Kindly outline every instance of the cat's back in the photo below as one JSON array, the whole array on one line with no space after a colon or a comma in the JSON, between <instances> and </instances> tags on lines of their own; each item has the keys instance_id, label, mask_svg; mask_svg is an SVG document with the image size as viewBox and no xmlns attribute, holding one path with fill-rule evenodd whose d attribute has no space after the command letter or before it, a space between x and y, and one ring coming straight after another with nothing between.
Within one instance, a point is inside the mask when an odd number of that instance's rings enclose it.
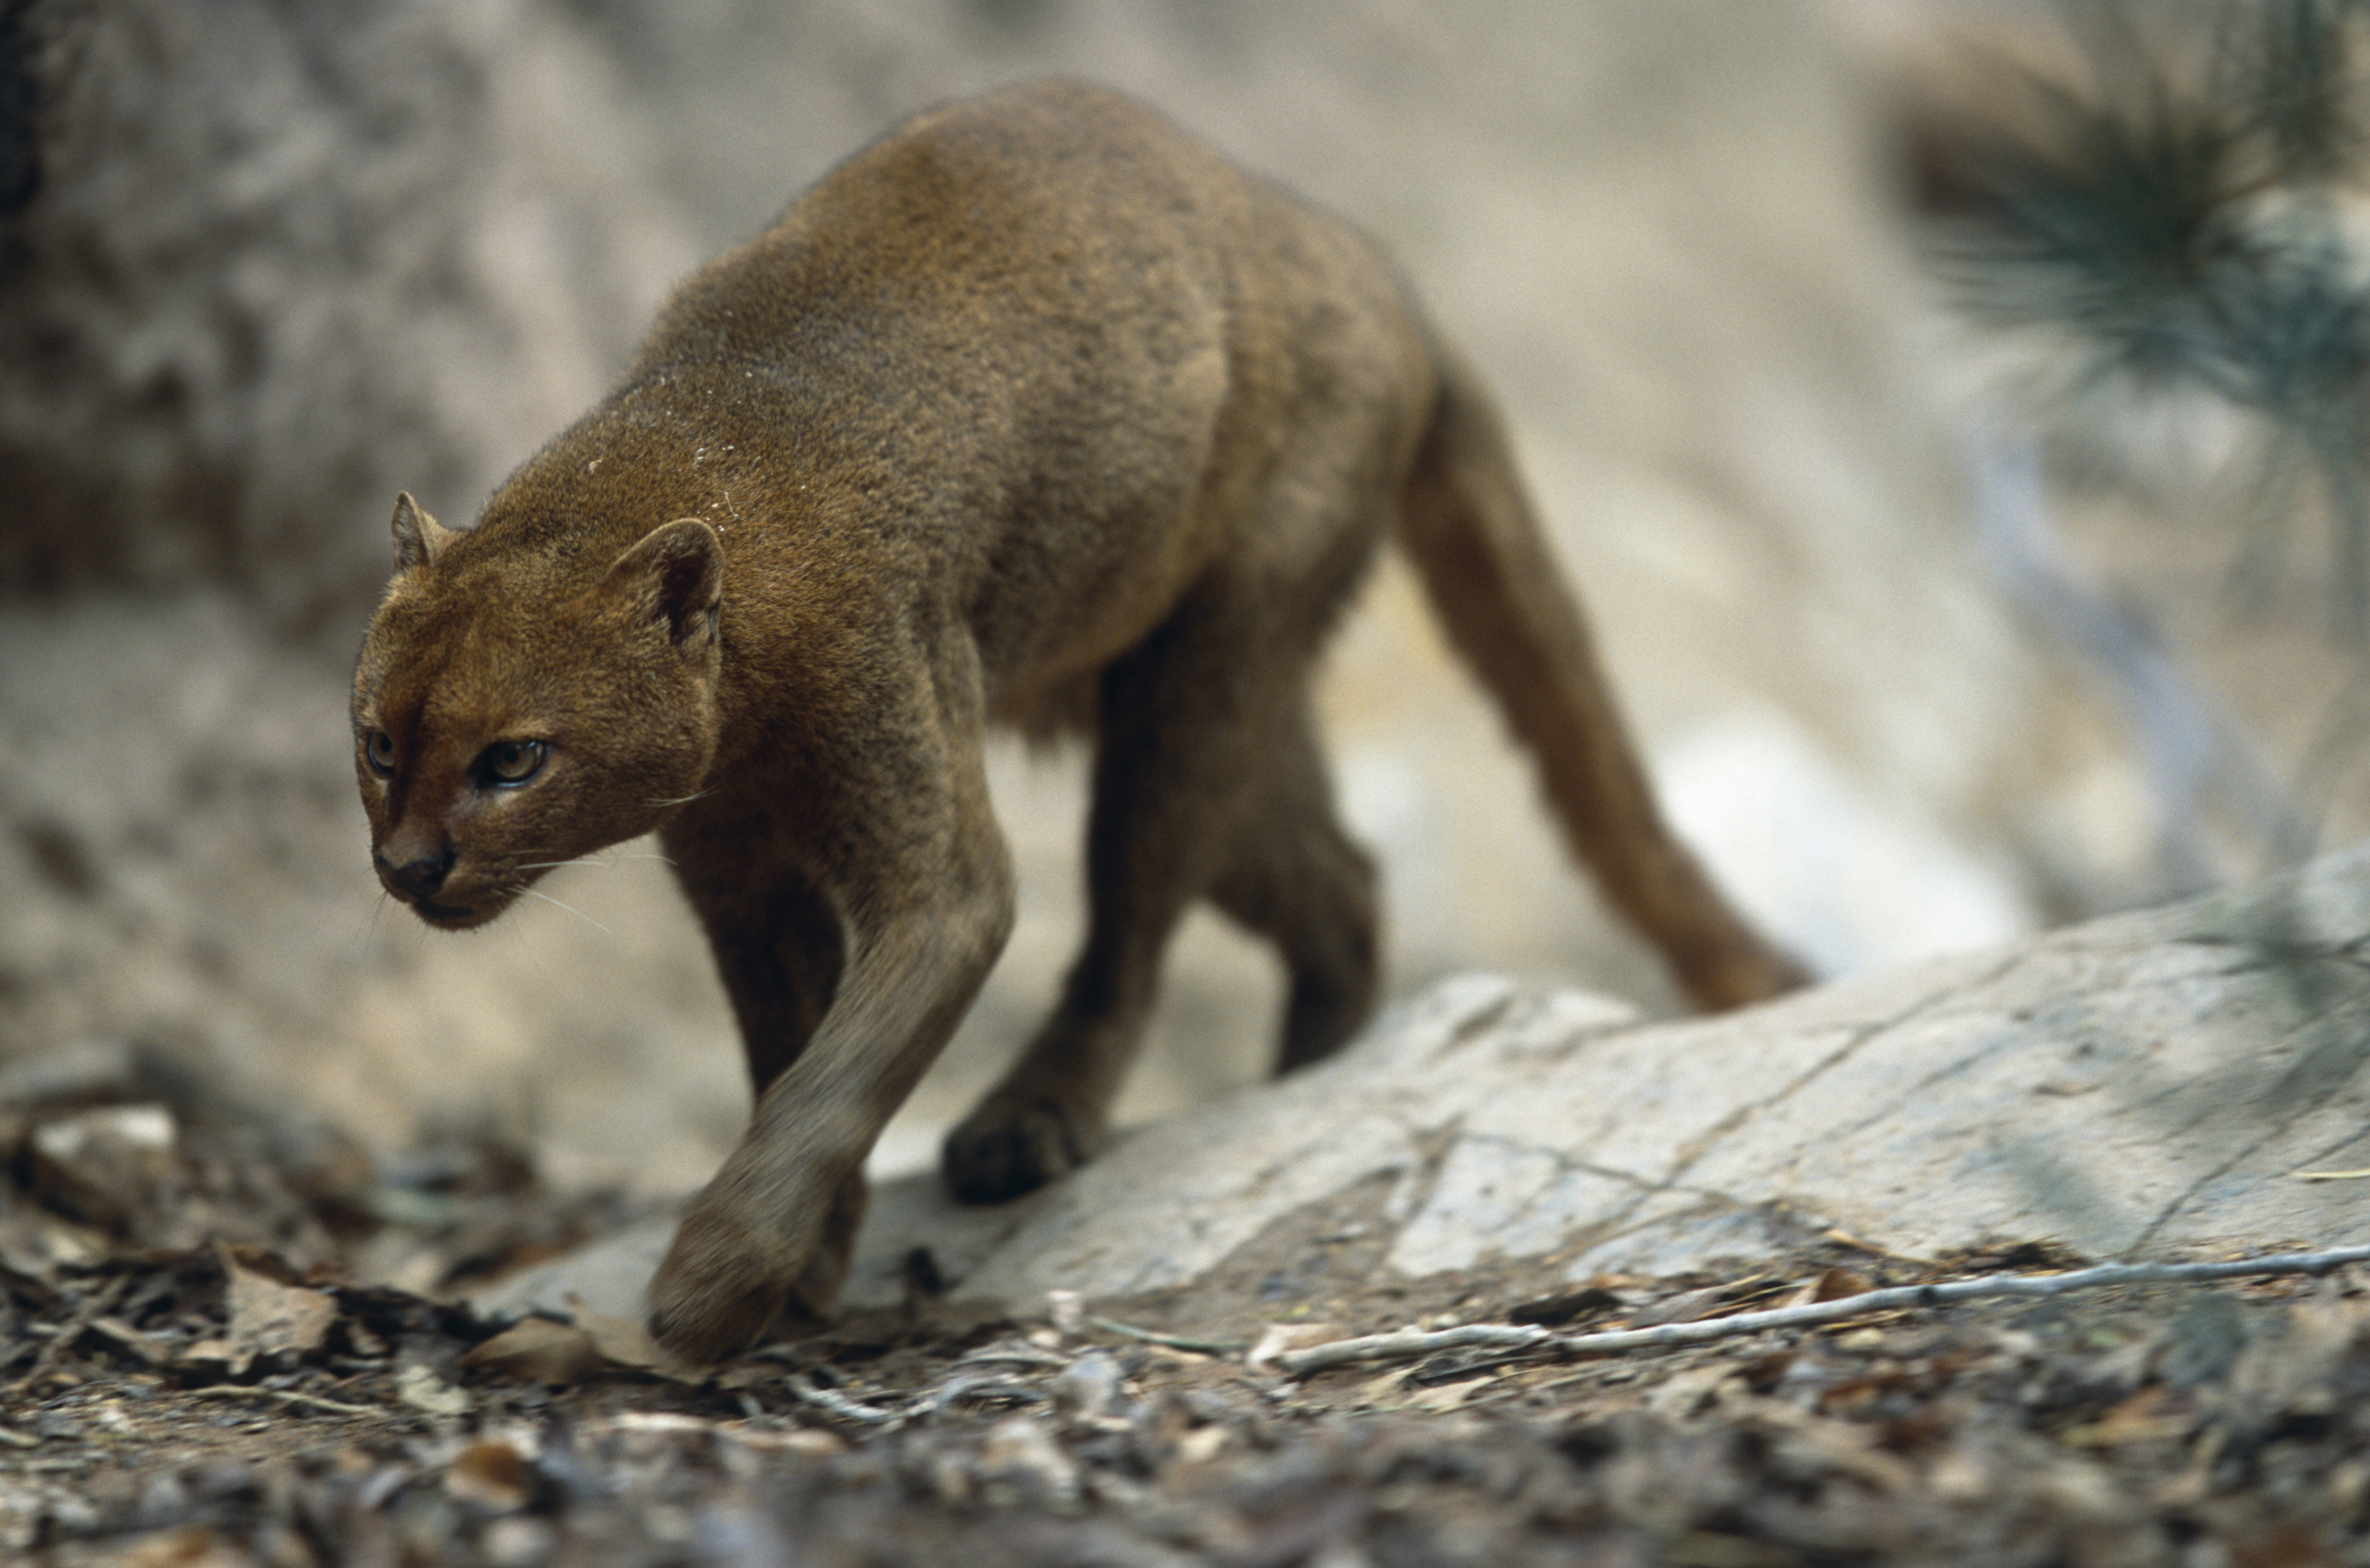
<instances>
[{"instance_id":1,"label":"cat's back","mask_svg":"<svg viewBox=\"0 0 2370 1568\"><path fill-rule=\"evenodd\" d=\"M1278 469L1280 443L1365 442L1372 429L1412 429L1430 395L1429 347L1417 314L1381 253L1353 227L1255 176L1125 96L1084 84L1051 81L1008 89L918 114L828 173L762 235L696 271L674 294L617 390L579 432L533 464L536 506L557 517L614 512L629 441L653 448L632 470L666 492L629 508L645 528L677 511L709 518L744 583L777 599L854 569L869 581L925 582L970 624L993 686L1010 690L1087 672L1141 637L1214 561L1257 575L1263 560L1331 549L1275 526L1258 497Z\"/></svg>"},{"instance_id":2,"label":"cat's back","mask_svg":"<svg viewBox=\"0 0 2370 1568\"><path fill-rule=\"evenodd\" d=\"M644 364L737 358L773 361L794 355L802 369L938 356L949 370L977 372L1024 359L1046 360L1089 330L1102 354L1133 338L1148 351L1183 352L1215 340L1259 199L1250 180L1215 153L1133 100L1085 84L1049 81L926 110L831 170L760 236L708 263L675 293L640 357Z\"/></svg>"}]
</instances>

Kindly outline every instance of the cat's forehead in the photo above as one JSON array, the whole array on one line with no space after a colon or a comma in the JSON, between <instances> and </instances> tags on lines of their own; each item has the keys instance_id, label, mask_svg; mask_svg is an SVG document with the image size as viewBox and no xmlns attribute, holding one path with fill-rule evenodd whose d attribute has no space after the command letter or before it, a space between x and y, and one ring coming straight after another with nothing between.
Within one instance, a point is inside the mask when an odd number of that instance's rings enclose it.
<instances>
[{"instance_id":1,"label":"cat's forehead","mask_svg":"<svg viewBox=\"0 0 2370 1568\"><path fill-rule=\"evenodd\" d=\"M426 591L394 598L383 610L365 671L376 706L386 722L464 726L499 722L523 708L547 702L570 659L570 635L552 607L526 603L486 585L445 585L445 592Z\"/></svg>"}]
</instances>

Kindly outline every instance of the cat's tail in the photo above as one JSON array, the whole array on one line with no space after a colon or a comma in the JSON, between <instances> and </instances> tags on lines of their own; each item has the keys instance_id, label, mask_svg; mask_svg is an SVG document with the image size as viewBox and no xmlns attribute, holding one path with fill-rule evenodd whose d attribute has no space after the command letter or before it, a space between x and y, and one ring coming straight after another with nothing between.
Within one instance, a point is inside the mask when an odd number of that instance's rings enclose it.
<instances>
[{"instance_id":1,"label":"cat's tail","mask_svg":"<svg viewBox=\"0 0 2370 1568\"><path fill-rule=\"evenodd\" d=\"M1537 760L1546 795L1571 846L1617 910L1661 950L1686 994L1703 1008L1720 1010L1761 1000L1806 982L1805 969L1747 924L1667 824L1597 658L1581 605L1563 579L1513 465L1506 435L1495 408L1450 352L1440 350L1441 391L1402 494L1398 537L1416 565L1452 643L1497 700L1516 736Z\"/></svg>"}]
</instances>

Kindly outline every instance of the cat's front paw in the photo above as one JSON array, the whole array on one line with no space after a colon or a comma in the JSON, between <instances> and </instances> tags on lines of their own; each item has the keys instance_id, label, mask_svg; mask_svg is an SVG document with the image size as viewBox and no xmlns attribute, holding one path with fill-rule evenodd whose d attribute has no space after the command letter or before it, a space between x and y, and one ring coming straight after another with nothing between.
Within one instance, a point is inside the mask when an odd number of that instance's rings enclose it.
<instances>
[{"instance_id":1,"label":"cat's front paw","mask_svg":"<svg viewBox=\"0 0 2370 1568\"><path fill-rule=\"evenodd\" d=\"M650 1287L650 1331L663 1348L687 1362L708 1364L754 1345L779 1324L811 1328L826 1319L846 1280L868 1197L862 1170L845 1174L821 1199L805 1181L750 1185L720 1178L693 1201Z\"/></svg>"},{"instance_id":2,"label":"cat's front paw","mask_svg":"<svg viewBox=\"0 0 2370 1568\"><path fill-rule=\"evenodd\" d=\"M960 1201L991 1204L1016 1197L1046 1185L1085 1162L1096 1139L1057 1104L1042 1101L1008 1104L991 1100L948 1134L942 1149L942 1168L950 1190Z\"/></svg>"},{"instance_id":3,"label":"cat's front paw","mask_svg":"<svg viewBox=\"0 0 2370 1568\"><path fill-rule=\"evenodd\" d=\"M669 1352L689 1362L703 1365L725 1358L755 1344L791 1301L796 1274L781 1267L774 1254L776 1239L757 1233L725 1211L694 1203L650 1285L650 1329L654 1338Z\"/></svg>"}]
</instances>

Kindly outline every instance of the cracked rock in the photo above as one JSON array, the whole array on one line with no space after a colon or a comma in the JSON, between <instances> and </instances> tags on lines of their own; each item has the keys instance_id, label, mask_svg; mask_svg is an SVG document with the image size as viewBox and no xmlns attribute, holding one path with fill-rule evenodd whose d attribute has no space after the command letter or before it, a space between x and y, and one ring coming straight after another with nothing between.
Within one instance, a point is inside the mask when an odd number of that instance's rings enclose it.
<instances>
[{"instance_id":1,"label":"cracked rock","mask_svg":"<svg viewBox=\"0 0 2370 1568\"><path fill-rule=\"evenodd\" d=\"M888 1184L877 1195L848 1292L850 1305L894 1305L905 1288L897 1261L926 1245L959 1298L1033 1303L1059 1287L1098 1299L1189 1286L1281 1219L1372 1183L1387 1184L1382 1270L1411 1277L1500 1259L1553 1259L1566 1278L1666 1274L1771 1252L1833 1230L1876 1250L1918 1257L2006 1238L2051 1240L2089 1257L2136 1258L2284 1243L2334 1247L2370 1239L2361 1180L2325 1179L2370 1167L2370 848L2253 888L2078 926L2007 949L1879 970L1732 1015L1652 1024L1619 1004L1476 975L1451 979L1385 1016L1334 1060L1140 1129L1056 1186L994 1209L958 1208L927 1173ZM665 1219L511 1286L490 1304L518 1311L573 1291L604 1310L632 1312L672 1223Z\"/></svg>"}]
</instances>

